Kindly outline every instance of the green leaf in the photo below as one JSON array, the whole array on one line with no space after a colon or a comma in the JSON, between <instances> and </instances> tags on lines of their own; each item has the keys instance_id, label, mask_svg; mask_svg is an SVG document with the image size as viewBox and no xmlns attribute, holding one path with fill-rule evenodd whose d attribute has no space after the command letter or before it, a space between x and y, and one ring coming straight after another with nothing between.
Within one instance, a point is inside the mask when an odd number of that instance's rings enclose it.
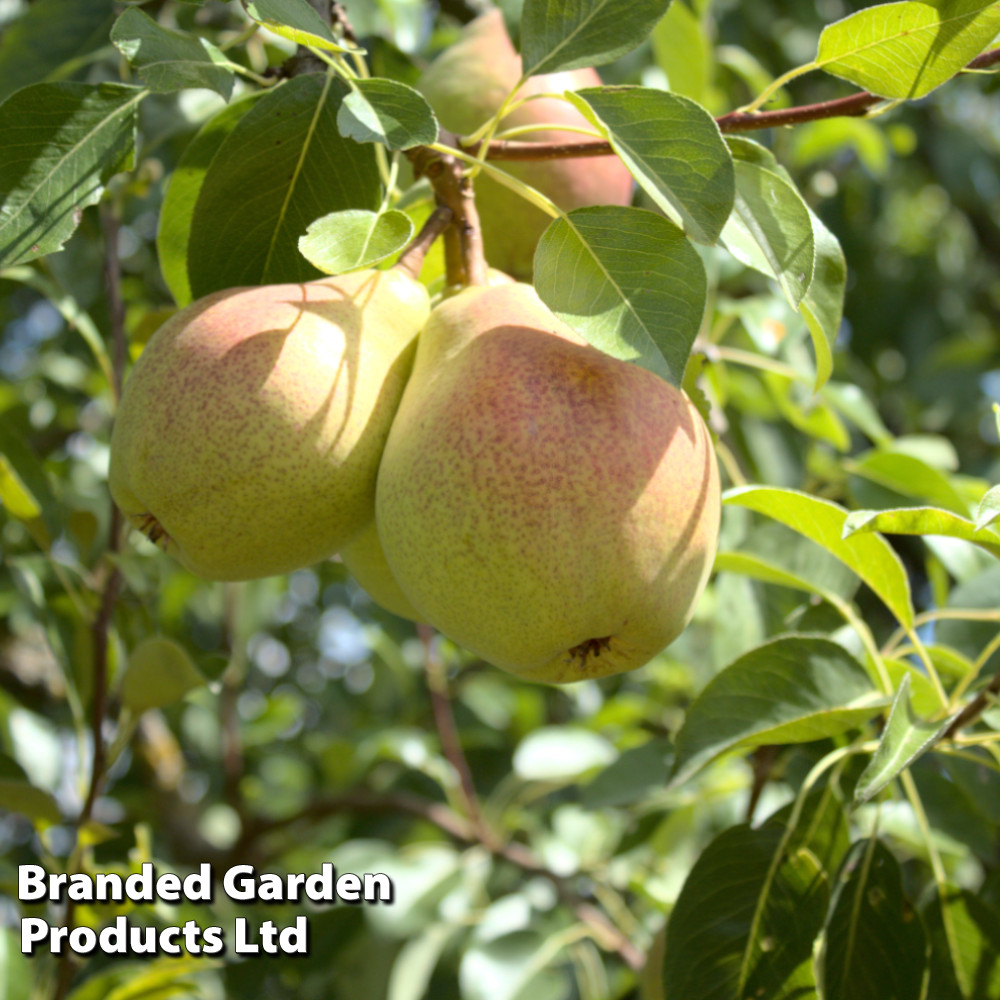
<instances>
[{"instance_id":1,"label":"green leaf","mask_svg":"<svg viewBox=\"0 0 1000 1000\"><path fill-rule=\"evenodd\" d=\"M859 586L857 576L838 559L821 546L779 523L764 520L754 524L738 551L725 549L717 554L715 568L748 575L763 582L798 589L837 603L850 598Z\"/></svg>"},{"instance_id":2,"label":"green leaf","mask_svg":"<svg viewBox=\"0 0 1000 1000\"><path fill-rule=\"evenodd\" d=\"M524 77L550 72L605 64L634 49L647 37L668 8L671 0L630 0L629 4L616 0L566 0L557 4L544 0L525 0L521 18L521 50Z\"/></svg>"},{"instance_id":3,"label":"green leaf","mask_svg":"<svg viewBox=\"0 0 1000 1000\"><path fill-rule=\"evenodd\" d=\"M841 538L848 512L835 503L794 490L756 486L729 489L724 497L724 503L746 506L784 524L818 543L856 572L861 578L883 601L903 625L912 626L913 612L907 575L899 557L885 539L875 536Z\"/></svg>"},{"instance_id":4,"label":"green leaf","mask_svg":"<svg viewBox=\"0 0 1000 1000\"><path fill-rule=\"evenodd\" d=\"M981 530L991 526L1000 516L1000 486L995 486L985 494L980 502L976 513L975 522L977 530Z\"/></svg>"},{"instance_id":5,"label":"green leaf","mask_svg":"<svg viewBox=\"0 0 1000 1000\"><path fill-rule=\"evenodd\" d=\"M1000 1000L1000 911L967 889L947 885L938 887L938 891L922 912L930 933L932 945L930 985L928 995L936 1000ZM951 933L945 931L946 920Z\"/></svg>"},{"instance_id":6,"label":"green leaf","mask_svg":"<svg viewBox=\"0 0 1000 1000\"><path fill-rule=\"evenodd\" d=\"M683 726L677 736L672 786L682 783L703 766L726 751L769 744L805 743L832 736L860 725L878 713L888 701L874 689L865 669L842 646L819 636L791 635L775 638L741 656L713 678L688 709Z\"/></svg>"},{"instance_id":7,"label":"green leaf","mask_svg":"<svg viewBox=\"0 0 1000 1000\"><path fill-rule=\"evenodd\" d=\"M353 47L340 44L335 39L328 25L307 0L254 0L243 4L250 17L273 32L300 45L338 52L350 51Z\"/></svg>"},{"instance_id":8,"label":"green leaf","mask_svg":"<svg viewBox=\"0 0 1000 1000\"><path fill-rule=\"evenodd\" d=\"M575 210L564 219L556 219L542 235L534 259L534 282L539 295L552 310L597 348L618 358L639 363L679 386L705 307L707 283L703 264L697 252L675 225L656 213L636 208L599 206Z\"/></svg>"},{"instance_id":9,"label":"green leaf","mask_svg":"<svg viewBox=\"0 0 1000 1000\"><path fill-rule=\"evenodd\" d=\"M967 514L969 506L964 497L952 484L948 477L919 458L896 450L891 445L869 452L845 464L850 473L858 475L907 497L913 497L928 501L961 516Z\"/></svg>"},{"instance_id":10,"label":"green leaf","mask_svg":"<svg viewBox=\"0 0 1000 1000\"><path fill-rule=\"evenodd\" d=\"M161 273L178 306L188 305L193 299L188 278L187 259L195 206L212 159L227 136L265 93L261 91L247 95L235 101L206 122L185 149L169 180L161 212L156 244Z\"/></svg>"},{"instance_id":11,"label":"green leaf","mask_svg":"<svg viewBox=\"0 0 1000 1000\"><path fill-rule=\"evenodd\" d=\"M867 8L826 27L820 37L816 62L825 71L888 99L904 100L922 97L954 75L989 44L1000 29L1000 5L990 0L921 0L917 2L886 3Z\"/></svg>"},{"instance_id":12,"label":"green leaf","mask_svg":"<svg viewBox=\"0 0 1000 1000\"><path fill-rule=\"evenodd\" d=\"M305 281L321 276L298 252L298 239L314 220L330 212L350 208L376 208L380 202L381 186L372 145L360 145L340 134L336 123L337 109L348 87L330 76L310 73L297 76L262 96L223 139L205 175L192 218L187 270L194 298L217 290L244 285Z\"/></svg>"},{"instance_id":13,"label":"green leaf","mask_svg":"<svg viewBox=\"0 0 1000 1000\"><path fill-rule=\"evenodd\" d=\"M617 758L617 751L605 738L587 728L568 726L543 727L535 730L523 739L514 752L513 763L514 773L523 780L536 781L569 782L594 769L606 766Z\"/></svg>"},{"instance_id":14,"label":"green leaf","mask_svg":"<svg viewBox=\"0 0 1000 1000\"><path fill-rule=\"evenodd\" d=\"M233 91L234 72L224 54L209 41L189 34L164 28L137 7L125 10L115 23L110 34L112 42L138 71L152 92L165 93L187 88L207 88L215 91L228 101Z\"/></svg>"},{"instance_id":15,"label":"green leaf","mask_svg":"<svg viewBox=\"0 0 1000 1000\"><path fill-rule=\"evenodd\" d=\"M781 176L754 163L737 158L735 165L736 191L734 210L721 235L722 242L733 256L742 263L776 279L791 304L797 308L804 299L812 281L815 264L815 239L811 214L797 189Z\"/></svg>"},{"instance_id":16,"label":"green leaf","mask_svg":"<svg viewBox=\"0 0 1000 1000\"><path fill-rule=\"evenodd\" d=\"M31 1000L35 975L35 963L21 952L18 936L13 929L5 928L0 931L0 997L4 1000Z\"/></svg>"},{"instance_id":17,"label":"green leaf","mask_svg":"<svg viewBox=\"0 0 1000 1000\"><path fill-rule=\"evenodd\" d=\"M807 850L794 850L784 857L777 856L785 831L775 823L756 830L744 824L726 829L707 846L689 874L669 917L662 969L663 991L667 1000L743 1000L747 998L811 998L816 995L811 963L812 941L821 927L830 889L815 857Z\"/></svg>"},{"instance_id":18,"label":"green leaf","mask_svg":"<svg viewBox=\"0 0 1000 1000\"><path fill-rule=\"evenodd\" d=\"M414 225L407 213L393 210L377 213L364 210L347 210L327 215L311 224L298 243L300 252L317 268L327 274L338 274L372 265L393 255L407 245L413 235Z\"/></svg>"},{"instance_id":19,"label":"green leaf","mask_svg":"<svg viewBox=\"0 0 1000 1000\"><path fill-rule=\"evenodd\" d=\"M862 840L853 845L843 865L832 897L819 964L825 1000L884 1000L922 997L927 964L927 940L923 927L903 893L901 868L891 852L878 840Z\"/></svg>"},{"instance_id":20,"label":"green leaf","mask_svg":"<svg viewBox=\"0 0 1000 1000\"><path fill-rule=\"evenodd\" d=\"M462 952L458 975L462 1000L563 1000L568 994L568 977L563 971L546 967L553 948L544 935L532 930L512 933L487 941L474 941Z\"/></svg>"},{"instance_id":21,"label":"green leaf","mask_svg":"<svg viewBox=\"0 0 1000 1000\"><path fill-rule=\"evenodd\" d=\"M843 530L846 537L856 537L865 532L881 532L887 534L920 535L935 535L956 538L971 542L1000 559L1000 535L993 527L979 530L972 521L946 510L930 507L902 508L883 511L861 510L851 512L845 520Z\"/></svg>"},{"instance_id":22,"label":"green leaf","mask_svg":"<svg viewBox=\"0 0 1000 1000\"><path fill-rule=\"evenodd\" d=\"M833 371L833 349L842 321L847 279L847 264L839 242L814 211L809 209L813 232L815 255L815 263L811 282L799 308L808 325L816 357L816 377L814 391L819 391L828 381Z\"/></svg>"},{"instance_id":23,"label":"green leaf","mask_svg":"<svg viewBox=\"0 0 1000 1000\"><path fill-rule=\"evenodd\" d=\"M60 250L80 222L82 209L99 201L104 185L113 174L132 167L138 104L147 91L139 88L111 83L94 84L68 83L40 83L19 90L0 105L0 132L4 137L5 156L0 161L0 191L4 192L0 213L0 266L23 262Z\"/></svg>"},{"instance_id":24,"label":"green leaf","mask_svg":"<svg viewBox=\"0 0 1000 1000\"><path fill-rule=\"evenodd\" d=\"M876 407L859 386L854 384L831 381L822 388L822 396L875 443L882 444L892 441L892 435L885 426Z\"/></svg>"},{"instance_id":25,"label":"green leaf","mask_svg":"<svg viewBox=\"0 0 1000 1000\"><path fill-rule=\"evenodd\" d=\"M0 809L25 816L34 823L44 826L61 823L63 819L61 811L51 794L31 784L26 774L16 760L6 754L0 753Z\"/></svg>"},{"instance_id":26,"label":"green leaf","mask_svg":"<svg viewBox=\"0 0 1000 1000\"><path fill-rule=\"evenodd\" d=\"M711 80L712 68L712 48L705 31L697 16L685 2L673 3L654 29L651 38L656 62L666 74L671 92L704 103Z\"/></svg>"},{"instance_id":27,"label":"green leaf","mask_svg":"<svg viewBox=\"0 0 1000 1000\"><path fill-rule=\"evenodd\" d=\"M400 950L393 965L387 996L387 1000L424 1000L433 972L442 952L456 932L455 928L446 924L434 924L418 935L409 939Z\"/></svg>"},{"instance_id":28,"label":"green leaf","mask_svg":"<svg viewBox=\"0 0 1000 1000\"><path fill-rule=\"evenodd\" d=\"M58 537L64 527L66 516L54 495L50 481L42 463L27 441L11 427L0 427L0 502L9 515L25 523L37 544L46 552L54 538Z\"/></svg>"},{"instance_id":29,"label":"green leaf","mask_svg":"<svg viewBox=\"0 0 1000 1000\"><path fill-rule=\"evenodd\" d=\"M582 805L588 809L599 809L630 804L665 786L669 776L671 752L670 744L664 740L654 739L626 751L585 786L582 793Z\"/></svg>"},{"instance_id":30,"label":"green leaf","mask_svg":"<svg viewBox=\"0 0 1000 1000\"><path fill-rule=\"evenodd\" d=\"M379 142L394 150L403 150L436 142L438 137L438 123L430 106L422 95L415 89L397 81L380 78L355 80L355 88L345 98L338 113L338 126L342 135L349 137L360 143Z\"/></svg>"},{"instance_id":31,"label":"green leaf","mask_svg":"<svg viewBox=\"0 0 1000 1000\"><path fill-rule=\"evenodd\" d=\"M187 955L180 957L167 957L144 962L118 963L88 979L69 994L68 1000L176 1000L191 995L194 989L194 977L222 966L220 961L199 955Z\"/></svg>"},{"instance_id":32,"label":"green leaf","mask_svg":"<svg viewBox=\"0 0 1000 1000\"><path fill-rule=\"evenodd\" d=\"M108 31L114 16L112 0L34 0L15 21L6 25L0 32L0 102L18 88L46 80L50 81L65 75L81 63L83 58L107 43Z\"/></svg>"},{"instance_id":33,"label":"green leaf","mask_svg":"<svg viewBox=\"0 0 1000 1000\"><path fill-rule=\"evenodd\" d=\"M732 158L713 118L698 103L678 95L641 87L598 87L569 92L567 96L608 141L655 204L683 228L691 239L710 246L716 242L734 205L735 183Z\"/></svg>"},{"instance_id":34,"label":"green leaf","mask_svg":"<svg viewBox=\"0 0 1000 1000\"><path fill-rule=\"evenodd\" d=\"M203 685L206 680L192 662L184 648L172 640L161 637L151 637L142 641L131 651L121 683L120 697L123 704L137 715L149 709L166 707L180 700L187 692Z\"/></svg>"},{"instance_id":35,"label":"green leaf","mask_svg":"<svg viewBox=\"0 0 1000 1000\"><path fill-rule=\"evenodd\" d=\"M906 673L896 693L887 723L882 735L878 748L856 785L854 795L855 803L860 804L872 798L920 756L934 746L950 724L952 716L942 720L930 721L916 717L910 704L910 677Z\"/></svg>"}]
</instances>

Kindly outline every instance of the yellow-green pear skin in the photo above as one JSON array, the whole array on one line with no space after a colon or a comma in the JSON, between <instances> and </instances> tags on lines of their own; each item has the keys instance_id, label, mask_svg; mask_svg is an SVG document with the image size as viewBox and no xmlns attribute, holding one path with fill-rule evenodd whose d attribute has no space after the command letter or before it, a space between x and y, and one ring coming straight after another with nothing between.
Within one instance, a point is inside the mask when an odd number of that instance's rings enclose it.
<instances>
[{"instance_id":1,"label":"yellow-green pear skin","mask_svg":"<svg viewBox=\"0 0 1000 1000\"><path fill-rule=\"evenodd\" d=\"M304 283L230 289L211 294L180 311L154 333L128 379L112 433L109 484L114 500L131 522L198 576L213 580L243 580L287 572L330 557L373 519L375 479L385 441L412 365L416 336L429 315L429 298L422 285L398 269L363 271Z\"/></svg>"},{"instance_id":2,"label":"yellow-green pear skin","mask_svg":"<svg viewBox=\"0 0 1000 1000\"><path fill-rule=\"evenodd\" d=\"M509 38L499 9L493 9L466 25L454 45L442 52L423 73L416 85L430 103L443 127L461 135L471 133L493 115L522 76L522 61ZM533 257L539 238L552 220L548 215L483 172L475 180L475 190L486 258L491 265L520 279L531 278ZM633 178L617 156L596 157L529 162L505 162L495 164L543 193L565 211L596 204L629 205L632 196ZM592 127L577 109L562 99L538 99L527 102L504 117L501 128L546 124ZM601 79L592 67L531 77L519 91L519 97L601 86ZM520 135L517 141L578 142L580 135L557 128Z\"/></svg>"},{"instance_id":3,"label":"yellow-green pear skin","mask_svg":"<svg viewBox=\"0 0 1000 1000\"><path fill-rule=\"evenodd\" d=\"M720 515L719 475L708 429L687 396L654 373L611 357L586 344L547 309L529 285L469 288L437 306L420 336L415 366L386 444L377 484L376 523L388 565L406 596L432 625L487 661L530 680L559 683L609 675L639 667L668 645L686 626L709 573L716 549Z\"/></svg>"},{"instance_id":4,"label":"yellow-green pear skin","mask_svg":"<svg viewBox=\"0 0 1000 1000\"><path fill-rule=\"evenodd\" d=\"M375 522L371 521L367 527L339 552L342 560L355 579L376 604L398 616L417 622L422 622L423 618L403 592L392 573L380 544Z\"/></svg>"}]
</instances>

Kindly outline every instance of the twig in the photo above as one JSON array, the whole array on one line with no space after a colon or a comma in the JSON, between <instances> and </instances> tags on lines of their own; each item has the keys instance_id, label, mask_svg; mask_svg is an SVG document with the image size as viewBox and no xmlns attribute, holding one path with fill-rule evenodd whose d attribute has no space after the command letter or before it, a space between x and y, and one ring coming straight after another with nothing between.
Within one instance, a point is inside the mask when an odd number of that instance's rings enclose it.
<instances>
[{"instance_id":1,"label":"twig","mask_svg":"<svg viewBox=\"0 0 1000 1000\"><path fill-rule=\"evenodd\" d=\"M93 684L91 714L91 730L93 746L92 766L87 794L76 821L77 845L73 855L79 856L79 832L90 821L105 778L106 750L103 731L107 708L108 637L121 577L117 566L107 559L103 568L105 573L98 611L91 627L91 638L93 654ZM114 390L120 398L127 352L124 324L125 311L121 291L121 275L117 247L119 224L113 205L102 205L101 217L105 248L104 266L109 318L113 347ZM72 982L76 967L69 950L61 956L53 1000L63 1000ZM121 532L121 518L117 506L112 502L110 510L107 553L113 555L119 551ZM75 916L75 900L68 898L64 915L64 926L73 929Z\"/></svg>"},{"instance_id":2,"label":"twig","mask_svg":"<svg viewBox=\"0 0 1000 1000\"><path fill-rule=\"evenodd\" d=\"M999 672L983 690L971 701L965 707L956 717L943 735L944 739L951 738L960 730L977 719L989 705L991 700L1000 694L1000 674Z\"/></svg>"},{"instance_id":3,"label":"twig","mask_svg":"<svg viewBox=\"0 0 1000 1000\"><path fill-rule=\"evenodd\" d=\"M438 653L434 639L435 633L431 627L422 623L417 626L419 637L424 649L425 672L437 731L441 742L443 755L452 767L459 779L465 811L480 839L488 845L495 839L484 823L471 771L463 751L452 709L445 666Z\"/></svg>"},{"instance_id":4,"label":"twig","mask_svg":"<svg viewBox=\"0 0 1000 1000\"><path fill-rule=\"evenodd\" d=\"M433 243L451 224L454 218L454 213L445 205L439 205L425 222L419 233L401 254L395 265L405 270L414 278L418 278L425 258Z\"/></svg>"},{"instance_id":5,"label":"twig","mask_svg":"<svg viewBox=\"0 0 1000 1000\"><path fill-rule=\"evenodd\" d=\"M645 955L603 912L576 891L569 880L547 869L527 846L516 842L504 844L483 842L473 824L459 816L444 804L405 792L378 793L365 789L355 789L312 802L301 812L289 817L259 821L246 827L234 850L234 857L238 857L263 836L292 827L302 822L316 822L344 812L384 812L408 814L427 821L461 844L469 845L482 844L495 856L530 874L544 878L553 885L562 901L594 932L594 936L603 947L616 952L631 969L639 972L645 963Z\"/></svg>"},{"instance_id":6,"label":"twig","mask_svg":"<svg viewBox=\"0 0 1000 1000\"><path fill-rule=\"evenodd\" d=\"M886 99L866 91L860 91L842 98L784 109L755 112L734 111L715 118L722 133L735 133L759 130L837 117L856 117L865 115L870 109ZM488 157L490 161L503 161L542 160L610 155L614 152L609 142L602 140L550 143L504 140L490 143ZM957 74L986 69L1000 63L1000 47L981 54ZM478 150L480 144L476 143L462 148L473 154Z\"/></svg>"}]
</instances>

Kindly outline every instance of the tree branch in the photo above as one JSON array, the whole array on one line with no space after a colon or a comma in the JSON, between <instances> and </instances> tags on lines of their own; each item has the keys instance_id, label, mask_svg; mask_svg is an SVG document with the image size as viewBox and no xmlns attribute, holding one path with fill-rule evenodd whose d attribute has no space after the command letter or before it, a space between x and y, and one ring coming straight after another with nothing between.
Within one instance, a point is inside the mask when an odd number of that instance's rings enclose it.
<instances>
[{"instance_id":1,"label":"tree branch","mask_svg":"<svg viewBox=\"0 0 1000 1000\"><path fill-rule=\"evenodd\" d=\"M837 117L860 117L885 99L866 91L860 91L842 98L784 109L754 112L733 111L716 118L716 122L723 133L736 133L766 129ZM603 140L589 140L578 142L542 143L507 140L491 142L487 158L492 161L529 161L610 155L614 152L610 143ZM1000 47L982 54L971 61L957 76L967 72L984 70L1000 63ZM476 143L462 149L475 155L480 144Z\"/></svg>"},{"instance_id":2,"label":"tree branch","mask_svg":"<svg viewBox=\"0 0 1000 1000\"><path fill-rule=\"evenodd\" d=\"M978 719L984 710L989 706L990 702L1000 694L1000 673L997 673L987 686L981 690L977 696L971 701L966 706L956 717L943 735L944 739L953 737L963 728Z\"/></svg>"}]
</instances>

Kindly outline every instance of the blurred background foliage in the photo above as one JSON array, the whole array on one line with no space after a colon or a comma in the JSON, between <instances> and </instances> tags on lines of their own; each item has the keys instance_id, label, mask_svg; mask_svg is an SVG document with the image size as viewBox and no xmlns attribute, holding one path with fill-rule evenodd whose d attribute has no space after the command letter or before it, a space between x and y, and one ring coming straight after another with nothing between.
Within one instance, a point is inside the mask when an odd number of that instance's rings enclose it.
<instances>
[{"instance_id":1,"label":"blurred background foliage","mask_svg":"<svg viewBox=\"0 0 1000 1000\"><path fill-rule=\"evenodd\" d=\"M843 623L831 610L796 591L728 571L716 574L691 627L669 650L633 674L556 689L522 683L377 608L335 560L288 576L233 586L199 582L134 534L115 560L125 581L114 610L107 657L113 693L140 643L157 634L175 639L208 682L170 704L129 719L113 696L111 719L135 736L123 744L84 836L93 868L248 863L280 871L313 871L329 859L346 871L389 871L397 888L392 907L310 909L311 956L176 967L160 996L505 1000L638 996L635 953L648 952L700 851L722 830L785 805L830 740L786 749L763 787L754 781L761 758L728 756L679 788L666 790L672 740L693 697L727 662L787 628L832 633ZM709 252L714 283L703 384L713 404L713 423L746 481L798 488L854 506L879 508L956 496L973 500L1000 477L997 425L990 406L1000 400L1000 83L986 74L956 79L926 99L873 119L836 119L754 136L771 147L844 247L850 278L832 388L814 399L807 381L725 361L711 343L772 358L800 374L812 365L806 327L763 278ZM164 190L184 148L222 99L198 90L149 97L142 105L137 169L113 179L105 206L84 211L78 232L62 252L0 275L0 492L0 789L0 884L13 897L16 865L40 860L65 869L88 780L94 644L83 610L95 611L111 514L106 478L113 395L88 340L109 342L104 240L114 231L132 357L174 307L158 267L155 239ZM799 3L678 0L649 43L602 71L606 81L673 87L720 113L745 104L778 73L812 58L820 27L866 4L833 0ZM130 71L106 38L120 5L104 0L0 0L0 96L40 79L119 80ZM921 764L919 778L951 877L999 907L997 772L952 773L938 762ZM378 71L409 81L474 9L409 0L352 0L347 10ZM998 607L1000 572L985 553L958 541L900 539L918 606ZM739 509L726 509L723 547L783 551L851 596L857 587L812 545ZM445 757L425 677L447 678L454 717L485 821L515 852L488 850L468 820L457 774ZM247 26L237 3L157 1L142 8L161 22L226 44ZM136 907L129 919L156 925L293 918L300 906L239 908L220 897L212 907ZM0 948L0 996L49 995L60 973L56 960L23 958L9 929ZM922 891L930 861L902 807L880 820L897 838L907 892ZM162 971L94 957L76 995L98 997ZM18 41L23 21L42 8L82 20L41 52ZM290 45L263 30L227 53L259 73L289 57ZM975 657L997 626L951 622L923 636ZM846 84L813 73L790 86L796 105L846 94ZM863 589L856 598L881 641L893 630L880 605ZM919 474L894 479L880 455L910 455ZM44 509L19 509L13 462ZM115 913L79 906L76 920L98 926ZM0 898L0 917L12 928L20 911ZM852 816L855 833L877 823L862 810Z\"/></svg>"}]
</instances>

